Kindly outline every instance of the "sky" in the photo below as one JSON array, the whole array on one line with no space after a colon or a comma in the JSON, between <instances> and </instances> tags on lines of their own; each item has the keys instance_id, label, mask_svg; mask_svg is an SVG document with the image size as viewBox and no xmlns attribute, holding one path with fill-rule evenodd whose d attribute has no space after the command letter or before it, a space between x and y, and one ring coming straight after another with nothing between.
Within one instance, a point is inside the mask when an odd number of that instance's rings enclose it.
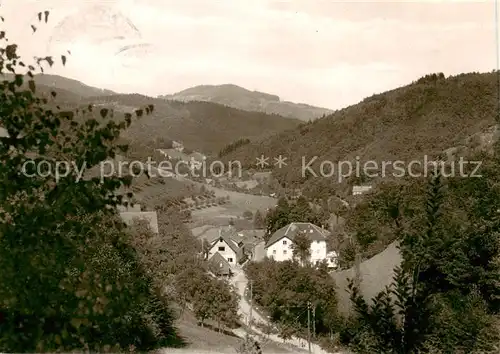
<instances>
[{"instance_id":1,"label":"sky","mask_svg":"<svg viewBox=\"0 0 500 354\"><path fill-rule=\"evenodd\" d=\"M90 85L125 93L132 92L150 95L171 94L196 85L232 83L250 89L278 95L284 100L337 109L356 103L371 95L405 85L428 73L441 72L448 76L471 71L488 72L498 68L494 0L479 2L466 1L371 2L320 0L290 0L286 1L246 0L0 0L0 14L5 17L4 26L11 41L19 44L21 54L25 57L65 54L68 49L72 52L65 67L58 65L46 72L73 78ZM50 10L48 24L38 24L37 11ZM33 34L30 24L36 24L38 30Z\"/></svg>"}]
</instances>

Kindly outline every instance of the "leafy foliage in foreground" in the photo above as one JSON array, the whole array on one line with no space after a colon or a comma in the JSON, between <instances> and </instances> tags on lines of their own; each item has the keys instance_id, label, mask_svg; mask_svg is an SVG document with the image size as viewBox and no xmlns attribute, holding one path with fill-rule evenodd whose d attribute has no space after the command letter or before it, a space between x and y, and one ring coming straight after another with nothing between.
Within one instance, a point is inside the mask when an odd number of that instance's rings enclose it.
<instances>
[{"instance_id":1,"label":"leafy foliage in foreground","mask_svg":"<svg viewBox=\"0 0 500 354\"><path fill-rule=\"evenodd\" d=\"M202 327L209 320L215 321L219 331L227 327L234 327L238 322L239 317L237 313L238 305L238 296L226 281L214 278L208 274L205 260L201 254L202 245L190 232L183 223L181 217L175 209L170 208L159 212L159 219L160 233L156 235L150 232L147 228L140 224L135 227L132 239L132 244L138 251L141 261L148 270L158 289L167 287L166 295L170 301L175 302L181 306L183 311L187 308L191 309Z\"/></svg>"},{"instance_id":2,"label":"leafy foliage in foreground","mask_svg":"<svg viewBox=\"0 0 500 354\"><path fill-rule=\"evenodd\" d=\"M48 100L37 97L33 74L35 67L22 63L15 44L5 44L0 49L0 72L9 71L15 79L0 82L0 124L10 135L0 139L0 305L0 352L108 351L149 350L158 346L178 345L168 307L154 290L151 279L144 272L133 250L129 245L123 224L116 219L115 206L123 201L113 191L131 181L112 176L100 184L99 177L89 180L78 180L75 168L60 178L56 178L54 172L58 162L64 161L91 168L125 148L114 144L120 132L130 124L133 115L127 115L121 124L105 120L112 112L104 108L99 111L104 123L91 119L78 124L74 118L93 109L76 112L57 112L47 108ZM31 167L25 170L25 163L33 160L37 163L43 162L53 172L46 177ZM22 85L25 77L16 73L19 68L28 71L27 87ZM48 57L37 60L38 69L45 62L52 66L54 60ZM152 113L153 107L149 106L136 112L137 116ZM62 56L63 65L67 57Z\"/></svg>"}]
</instances>

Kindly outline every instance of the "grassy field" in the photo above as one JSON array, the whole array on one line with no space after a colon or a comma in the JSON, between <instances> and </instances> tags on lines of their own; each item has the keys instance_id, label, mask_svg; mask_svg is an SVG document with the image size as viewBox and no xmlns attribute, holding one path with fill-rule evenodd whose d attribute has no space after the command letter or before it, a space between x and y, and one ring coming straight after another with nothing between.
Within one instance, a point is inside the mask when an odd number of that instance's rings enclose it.
<instances>
[{"instance_id":1,"label":"grassy field","mask_svg":"<svg viewBox=\"0 0 500 354\"><path fill-rule=\"evenodd\" d=\"M208 190L215 192L216 197L224 197L229 196L229 202L226 204L194 211L191 213L192 221L191 228L203 227L205 225L222 226L227 225L231 219L235 222L236 229L253 229L253 222L243 218L242 215L245 211L250 211L254 213L258 210L265 215L266 210L275 206L278 201L274 198L247 194L239 192L229 191L219 188L206 186ZM194 184L200 186L200 183L195 182Z\"/></svg>"},{"instance_id":2,"label":"grassy field","mask_svg":"<svg viewBox=\"0 0 500 354\"><path fill-rule=\"evenodd\" d=\"M234 206L239 209L242 213L247 210L254 212L258 210L265 212L267 208L270 208L275 206L277 202L277 199L271 197L254 195L239 192L223 190L223 189L212 187L206 188L215 192L216 196L230 196L230 204Z\"/></svg>"}]
</instances>

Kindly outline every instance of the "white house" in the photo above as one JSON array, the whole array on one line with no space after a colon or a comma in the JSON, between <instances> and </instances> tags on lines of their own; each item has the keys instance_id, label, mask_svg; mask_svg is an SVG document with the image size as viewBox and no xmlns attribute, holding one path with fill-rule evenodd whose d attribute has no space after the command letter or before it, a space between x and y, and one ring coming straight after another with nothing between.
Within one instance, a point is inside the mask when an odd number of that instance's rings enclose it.
<instances>
[{"instance_id":1,"label":"white house","mask_svg":"<svg viewBox=\"0 0 500 354\"><path fill-rule=\"evenodd\" d=\"M327 238L330 234L329 231L310 223L302 223L294 222L276 231L270 238L265 247L267 257L279 261L293 260L293 242L296 236L300 234L304 234L311 240L310 251L310 261L313 265L325 260L333 267L337 259L332 260L333 254L327 252Z\"/></svg>"},{"instance_id":2,"label":"white house","mask_svg":"<svg viewBox=\"0 0 500 354\"><path fill-rule=\"evenodd\" d=\"M240 248L229 236L228 234L219 229L219 237L211 242L211 245L208 253L208 257L209 261L214 255L218 254L228 262L230 266L235 266L240 259L242 252Z\"/></svg>"},{"instance_id":3,"label":"white house","mask_svg":"<svg viewBox=\"0 0 500 354\"><path fill-rule=\"evenodd\" d=\"M361 186L353 186L352 189L352 194L355 195L360 195L369 192L372 188L372 186L370 185L363 186L359 185Z\"/></svg>"}]
</instances>

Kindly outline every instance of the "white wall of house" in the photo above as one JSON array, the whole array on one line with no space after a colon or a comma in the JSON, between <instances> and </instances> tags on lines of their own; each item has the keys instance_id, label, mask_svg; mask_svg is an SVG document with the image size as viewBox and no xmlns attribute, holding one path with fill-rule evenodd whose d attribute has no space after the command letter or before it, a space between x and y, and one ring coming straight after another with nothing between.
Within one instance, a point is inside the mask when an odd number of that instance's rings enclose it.
<instances>
[{"instance_id":1,"label":"white wall of house","mask_svg":"<svg viewBox=\"0 0 500 354\"><path fill-rule=\"evenodd\" d=\"M277 261L282 261L291 260L293 257L293 249L291 246L293 242L289 238L284 238L269 246L266 250L266 256L273 259ZM311 254L310 261L314 264L319 261L327 260L327 246L325 241L313 241L310 246Z\"/></svg>"},{"instance_id":2,"label":"white wall of house","mask_svg":"<svg viewBox=\"0 0 500 354\"><path fill-rule=\"evenodd\" d=\"M211 257L217 253L219 253L223 258L227 260L230 265L236 265L237 263L237 256L236 254L223 239L222 241L218 240L212 247L209 252L208 258L210 259Z\"/></svg>"},{"instance_id":3,"label":"white wall of house","mask_svg":"<svg viewBox=\"0 0 500 354\"><path fill-rule=\"evenodd\" d=\"M310 260L312 264L325 260L327 257L327 250L326 241L312 241L311 244L311 256Z\"/></svg>"},{"instance_id":4,"label":"white wall of house","mask_svg":"<svg viewBox=\"0 0 500 354\"><path fill-rule=\"evenodd\" d=\"M353 186L352 189L352 194L355 195L360 195L370 191L372 188L372 186Z\"/></svg>"},{"instance_id":5,"label":"white wall of house","mask_svg":"<svg viewBox=\"0 0 500 354\"><path fill-rule=\"evenodd\" d=\"M293 250L291 247L292 241L285 237L271 245L266 249L266 254L268 258L271 258L277 261L282 261L291 260L293 257Z\"/></svg>"}]
</instances>

